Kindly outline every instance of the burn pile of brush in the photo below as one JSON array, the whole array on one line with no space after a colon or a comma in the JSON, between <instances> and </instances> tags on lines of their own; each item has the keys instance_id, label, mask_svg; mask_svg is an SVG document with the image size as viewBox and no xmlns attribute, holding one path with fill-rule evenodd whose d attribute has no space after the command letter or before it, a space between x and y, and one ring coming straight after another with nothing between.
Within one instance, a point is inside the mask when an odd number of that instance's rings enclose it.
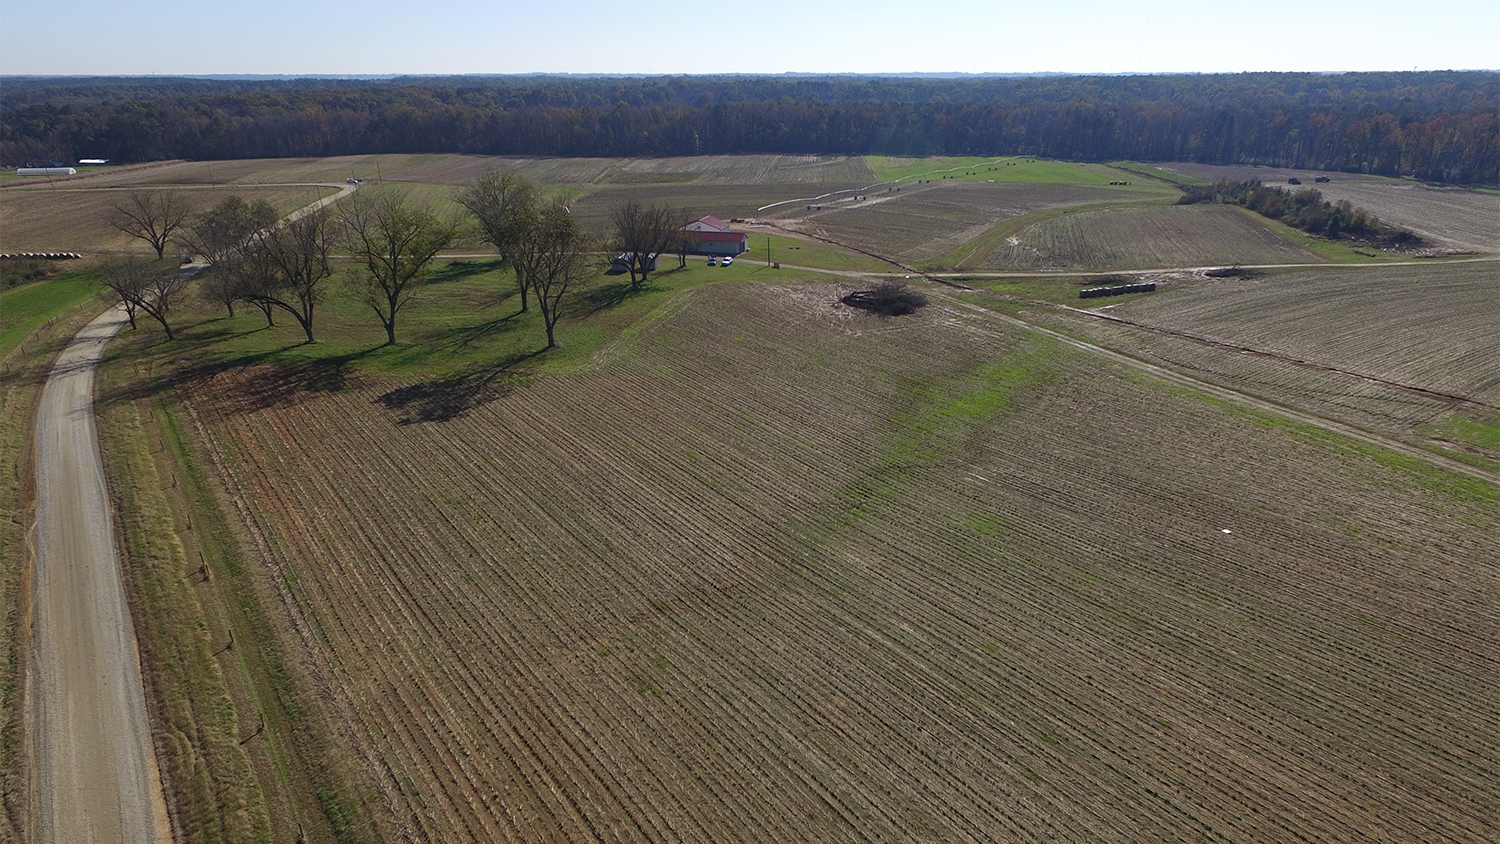
<instances>
[{"instance_id":1,"label":"burn pile of brush","mask_svg":"<svg viewBox=\"0 0 1500 844\"><path fill-rule=\"evenodd\" d=\"M861 290L852 292L842 298L843 304L877 313L883 316L899 316L911 314L928 303L927 297L922 293L896 281L884 281L871 290Z\"/></svg>"}]
</instances>

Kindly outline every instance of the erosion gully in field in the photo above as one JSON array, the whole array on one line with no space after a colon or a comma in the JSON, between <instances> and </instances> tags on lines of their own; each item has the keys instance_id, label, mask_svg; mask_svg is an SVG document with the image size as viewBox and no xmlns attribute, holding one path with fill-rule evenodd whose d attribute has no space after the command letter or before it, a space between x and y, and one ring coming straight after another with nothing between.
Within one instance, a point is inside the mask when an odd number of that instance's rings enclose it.
<instances>
[{"instance_id":1,"label":"erosion gully in field","mask_svg":"<svg viewBox=\"0 0 1500 844\"><path fill-rule=\"evenodd\" d=\"M283 386L270 366L226 372L177 385L249 513L266 560L307 632L308 659L403 837L416 841L992 841L1303 840L1492 841L1500 831L1500 704L1491 678L1500 674L1500 508L1490 487L1443 483L1330 436L1227 407L941 300L913 317L886 320L841 309L831 286L717 286L690 292L585 372L540 379L442 424L399 424L378 399L395 385L368 377L259 410L251 397Z\"/></svg>"}]
</instances>

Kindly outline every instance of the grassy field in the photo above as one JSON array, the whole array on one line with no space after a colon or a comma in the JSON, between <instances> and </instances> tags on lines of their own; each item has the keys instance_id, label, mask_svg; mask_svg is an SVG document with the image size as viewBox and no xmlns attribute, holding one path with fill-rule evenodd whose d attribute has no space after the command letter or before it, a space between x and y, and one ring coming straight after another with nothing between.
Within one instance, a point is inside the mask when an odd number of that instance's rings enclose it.
<instances>
[{"instance_id":1,"label":"grassy field","mask_svg":"<svg viewBox=\"0 0 1500 844\"><path fill-rule=\"evenodd\" d=\"M14 348L45 323L56 319L99 294L101 285L95 273L85 271L68 273L56 278L24 285L0 292L0 359L6 358Z\"/></svg>"},{"instance_id":2,"label":"grassy field","mask_svg":"<svg viewBox=\"0 0 1500 844\"><path fill-rule=\"evenodd\" d=\"M318 681L368 757L382 760L381 796L406 840L898 840L1012 837L1079 841L1340 838L1351 828L1379 828L1391 840L1487 841L1499 795L1486 763L1500 747L1492 684L1500 622L1485 595L1500 552L1500 496L1484 485L1435 485L1422 468L1333 435L1208 401L963 308L941 305L899 322L844 311L827 285L700 286L675 295L586 368L518 387L444 424L414 424L388 403L400 382L356 375L331 388L283 368L256 366L174 379L185 405L200 416L277 568L296 581L288 596L321 634Z\"/></svg>"},{"instance_id":3,"label":"grassy field","mask_svg":"<svg viewBox=\"0 0 1500 844\"><path fill-rule=\"evenodd\" d=\"M938 157L914 159L867 156L866 160L880 182L929 180L990 181L1092 185L1107 185L1111 182L1131 179L1128 174L1103 165L1083 164L1019 157Z\"/></svg>"},{"instance_id":4,"label":"grassy field","mask_svg":"<svg viewBox=\"0 0 1500 844\"><path fill-rule=\"evenodd\" d=\"M1194 272L1153 273L1157 292L1080 303L1076 290L1106 271L1153 266L1365 260L1231 208L1174 206L1166 183L1105 166L1029 161L733 156L667 160L527 160L415 155L250 162L188 162L93 173L72 186L226 181L239 187L379 176L360 190L407 190L416 202L447 213L453 188L497 164L519 167L595 228L625 198L750 219L762 206L906 175L903 191L778 205L768 219L911 263L968 269L969 293L927 288L932 304L914 316L887 320L842 306L839 296L892 270L871 256L786 234L751 230L751 252L726 268L668 256L641 293L623 276L601 276L570 305L550 353L536 313L521 314L511 275L489 258L446 256L400 322L396 346L335 278L318 310L314 345L287 319L184 300L171 343L149 322L111 344L99 398L147 667L162 685L156 722L185 837L279 841L1043 841L1491 841L1500 835L1500 698L1500 616L1493 597L1500 538L1500 449L1493 263L1313 268L1216 281ZM0 298L7 512L22 513L27 408L52 348L96 304L82 275ZM25 803L14 771L18 562L6 576L0 781L14 838ZM1075 277L982 278L1009 238L1040 244ZM1115 360L1028 329L1024 322L1121 352ZM18 559L24 517L0 525L7 562ZM1466 237L1461 207L1432 220ZM2 209L38 190L2 189Z\"/></svg>"},{"instance_id":5,"label":"grassy field","mask_svg":"<svg viewBox=\"0 0 1500 844\"><path fill-rule=\"evenodd\" d=\"M1153 164L1130 161L1111 162L1111 167L1125 172L1178 184L1196 185L1201 184L1209 184L1213 180L1192 175Z\"/></svg>"}]
</instances>

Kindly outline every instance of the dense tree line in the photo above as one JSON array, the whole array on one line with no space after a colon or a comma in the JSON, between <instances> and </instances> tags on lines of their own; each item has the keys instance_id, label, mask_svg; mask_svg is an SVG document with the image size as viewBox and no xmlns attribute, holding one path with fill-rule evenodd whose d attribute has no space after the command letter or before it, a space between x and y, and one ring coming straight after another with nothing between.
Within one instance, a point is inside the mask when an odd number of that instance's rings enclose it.
<instances>
[{"instance_id":1,"label":"dense tree line","mask_svg":"<svg viewBox=\"0 0 1500 844\"><path fill-rule=\"evenodd\" d=\"M126 79L7 79L0 107L0 154L7 165L101 157L122 161L445 152L480 154L583 156L661 156L735 153L932 154L1028 154L1080 160L1133 159L1265 164L1396 175L1470 184L1500 184L1500 74L1480 72L917 78L856 76L594 77L529 76L290 80Z\"/></svg>"},{"instance_id":2,"label":"dense tree line","mask_svg":"<svg viewBox=\"0 0 1500 844\"><path fill-rule=\"evenodd\" d=\"M1416 246L1421 244L1421 238L1407 229L1382 224L1376 217L1344 200L1336 203L1325 200L1321 192L1315 189L1290 190L1277 186L1267 186L1256 180L1236 181L1225 179L1212 185L1187 187L1177 204L1193 204L1201 202L1216 202L1239 205L1271 219L1277 220L1304 231L1331 239L1345 238L1366 241L1386 247Z\"/></svg>"}]
</instances>

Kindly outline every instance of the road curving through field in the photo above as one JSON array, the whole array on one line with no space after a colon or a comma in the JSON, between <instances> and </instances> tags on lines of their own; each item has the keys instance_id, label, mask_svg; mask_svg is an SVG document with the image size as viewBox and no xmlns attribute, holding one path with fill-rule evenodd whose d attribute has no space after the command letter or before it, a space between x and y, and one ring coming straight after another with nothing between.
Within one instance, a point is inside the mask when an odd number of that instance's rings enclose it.
<instances>
[{"instance_id":1,"label":"road curving through field","mask_svg":"<svg viewBox=\"0 0 1500 844\"><path fill-rule=\"evenodd\" d=\"M121 306L97 318L74 337L55 363L38 407L34 440L36 514L30 538L32 555L29 670L25 690L32 840L40 844L152 844L172 841L149 725L135 636L125 595L93 409L95 370L109 341L127 321Z\"/></svg>"},{"instance_id":2,"label":"road curving through field","mask_svg":"<svg viewBox=\"0 0 1500 844\"><path fill-rule=\"evenodd\" d=\"M152 739L136 639L123 584L112 511L101 458L93 404L95 372L109 342L127 321L123 306L116 306L93 320L73 338L55 362L43 392L34 423L33 461L36 495L35 518L30 534L29 654L25 689L30 827L34 844L165 844L173 839ZM290 221L352 194L358 185L322 185L340 190L288 215Z\"/></svg>"}]
</instances>

